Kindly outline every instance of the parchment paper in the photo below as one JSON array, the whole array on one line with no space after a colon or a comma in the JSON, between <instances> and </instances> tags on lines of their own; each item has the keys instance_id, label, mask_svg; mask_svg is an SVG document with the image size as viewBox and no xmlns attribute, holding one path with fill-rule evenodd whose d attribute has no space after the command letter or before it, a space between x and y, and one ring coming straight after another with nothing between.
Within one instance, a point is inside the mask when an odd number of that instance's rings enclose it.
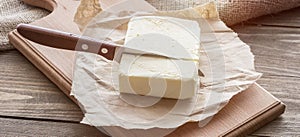
<instances>
[{"instance_id":1,"label":"parchment paper","mask_svg":"<svg viewBox=\"0 0 300 137\"><path fill-rule=\"evenodd\" d=\"M127 129L175 128L192 121L199 122L199 126L204 126L210 119L214 115L227 104L233 96L246 89L258 79L262 75L254 71L254 57L250 50L249 46L244 43L238 38L237 34L230 29L220 20L214 3L209 3L199 6L178 11L157 11L146 2L139 0L130 0L121 4L113 6L110 10L103 11L94 18L87 26L84 32L84 35L100 39L109 40L121 44L123 43L127 28L126 24L131 17L148 15L169 16L180 18L198 20L201 30L201 40L200 63L199 68L205 76L200 78L200 87L195 98L183 100L162 99L155 104L147 107L138 107L144 105L144 101L151 100L152 97L136 97L133 95L120 95L118 88L117 74L118 64L95 54L85 53L77 53L72 90L71 94L77 99L84 113L84 118L81 122L94 126L118 126ZM112 10L114 8L119 10Z\"/></svg>"}]
</instances>

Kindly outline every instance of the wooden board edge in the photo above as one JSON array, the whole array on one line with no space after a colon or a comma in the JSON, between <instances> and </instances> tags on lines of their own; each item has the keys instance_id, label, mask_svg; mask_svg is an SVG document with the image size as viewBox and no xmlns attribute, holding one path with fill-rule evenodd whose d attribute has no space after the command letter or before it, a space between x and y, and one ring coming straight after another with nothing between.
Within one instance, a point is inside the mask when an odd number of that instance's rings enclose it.
<instances>
[{"instance_id":1,"label":"wooden board edge","mask_svg":"<svg viewBox=\"0 0 300 137\"><path fill-rule=\"evenodd\" d=\"M238 131L241 129L245 128L246 125L247 129L246 127L247 130L254 128L251 126L258 124L263 120L260 119L267 119L263 116L267 115L270 116L274 115L275 116L272 120L268 121L265 121L266 123L262 125L260 123L261 127L266 124L271 121L285 112L285 104L279 100L279 99L275 97L270 93L258 84L256 83L255 83L251 86L255 86L255 87L260 89L260 90L273 98L275 102L273 103L269 106L265 108L258 113L252 116L242 123L241 123L238 125L229 130L225 133L224 132L223 136L227 135L230 136L230 134L234 133L234 136L239 135L246 132L247 131ZM277 111L272 111L274 109L278 109L276 108L279 107L283 106L282 111L281 109ZM259 128L261 128L259 127L258 127L252 131L251 132L250 130L248 134L253 132ZM239 134L235 134L235 132L240 132ZM254 124L248 124L252 122ZM274 113L269 113L267 112L272 112L271 111ZM245 135L247 135L246 133Z\"/></svg>"},{"instance_id":2,"label":"wooden board edge","mask_svg":"<svg viewBox=\"0 0 300 137\"><path fill-rule=\"evenodd\" d=\"M252 133L258 129L269 123L278 117L285 112L286 105L279 101L276 105L275 105L269 109L266 110L262 113L256 117L253 117L255 118L249 120L242 125L235 129L225 134L225 136L232 137L241 136L245 136Z\"/></svg>"},{"instance_id":3,"label":"wooden board edge","mask_svg":"<svg viewBox=\"0 0 300 137\"><path fill-rule=\"evenodd\" d=\"M18 34L16 30L13 31L8 34L8 36L9 40L13 46L21 52L24 56L48 78L60 89L74 102L77 104L77 100L72 96L70 95L71 87L71 83L67 80L66 80L64 76L63 76L54 68L52 68L50 64L42 57L38 54L37 54L33 48L31 48L29 44L21 38L17 36L19 35ZM26 46L21 46L23 45L28 45Z\"/></svg>"}]
</instances>

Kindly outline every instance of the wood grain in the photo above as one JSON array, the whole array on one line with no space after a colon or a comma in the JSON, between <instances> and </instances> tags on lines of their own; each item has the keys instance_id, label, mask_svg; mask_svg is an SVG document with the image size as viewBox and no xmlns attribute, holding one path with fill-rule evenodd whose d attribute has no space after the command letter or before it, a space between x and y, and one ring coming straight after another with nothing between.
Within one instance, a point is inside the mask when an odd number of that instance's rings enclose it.
<instances>
[{"instance_id":1,"label":"wood grain","mask_svg":"<svg viewBox=\"0 0 300 137\"><path fill-rule=\"evenodd\" d=\"M209 136L224 135L233 136L247 134L262 126L280 114L284 111L284 107L281 103L266 92L261 87L254 85L242 94L236 96L237 99L244 94L237 103L231 103L226 107L218 115L206 126L200 129L196 124L188 123L184 127L190 127L178 129L176 134L171 136L183 133L190 132L192 127L193 131L189 136ZM24 55L62 90L68 96L71 88L70 83L71 85L72 76L70 75L72 71L72 61L74 57L70 52L60 51L56 49L49 49L35 43L30 42L19 35L17 32L13 31L9 36L11 41L20 52ZM74 26L74 22L71 22L69 17L73 15L72 11L74 7L70 7L68 3L74 1L61 0L63 1L57 1L57 6L53 8L54 10L50 15L43 19L35 22L36 25L65 31L68 30L78 30ZM127 135L138 136L145 132L131 131L124 130ZM69 28L64 28L56 27L62 23L60 22L56 22L64 18L66 18L64 24L70 24L63 26ZM271 112L271 110L275 110L270 117L264 116L267 112ZM155 131L147 130L150 135ZM275 109L276 106L281 106L279 110ZM253 103L257 105L250 105ZM67 62L64 61L68 58ZM51 21L51 24L47 23ZM247 97L247 100L243 99ZM265 99L258 99L263 98Z\"/></svg>"},{"instance_id":2,"label":"wood grain","mask_svg":"<svg viewBox=\"0 0 300 137\"><path fill-rule=\"evenodd\" d=\"M264 16L250 21L252 24L242 24L232 27L239 35L242 40L251 46L252 51L255 55L255 60L256 70L264 74L258 83L275 96L284 102L287 106L286 112L279 118L255 132L251 135L264 136L300 136L300 114L299 116L300 108L300 56L300 16L300 8L296 8L288 11L273 15ZM259 24L254 26L253 23Z\"/></svg>"},{"instance_id":3,"label":"wood grain","mask_svg":"<svg viewBox=\"0 0 300 137\"><path fill-rule=\"evenodd\" d=\"M36 120L30 120L6 118L1 118L0 116L0 136L4 136L6 137L13 136L11 137L24 136L75 136L79 137L83 136L102 137L107 137L106 135L102 133L98 130L89 126L77 123L52 122Z\"/></svg>"},{"instance_id":4,"label":"wood grain","mask_svg":"<svg viewBox=\"0 0 300 137\"><path fill-rule=\"evenodd\" d=\"M253 19L246 22L249 24L255 24L269 26L276 26L287 27L296 28L300 28L300 18L299 14L300 12L300 8L296 8L286 11L275 14L265 16L258 19Z\"/></svg>"},{"instance_id":5,"label":"wood grain","mask_svg":"<svg viewBox=\"0 0 300 137\"><path fill-rule=\"evenodd\" d=\"M95 128L73 123L80 120L82 115L78 107L69 99L52 83L17 51L10 51L6 52L0 52L0 64L1 68L0 75L0 96L8 96L13 98L6 100L0 97L0 135L22 136L26 135L55 136L67 135L81 136L97 136ZM253 23L234 26L234 30L238 32L242 40L251 46L252 50L256 56L256 62L257 70L266 74L259 81L260 84L277 97L282 100L287 104L287 112L281 117L251 135L255 136L282 136L291 135L298 136L300 132L299 113L299 90L300 86L299 79L299 60L300 56L298 52L300 51L299 44L299 29L291 28L289 23L299 21L299 18L292 18L297 21L290 20L286 20L282 14L282 23L275 25L256 25ZM286 13L298 16L300 15L293 10ZM15 131L15 127L22 127L19 131ZM256 20L259 21L269 17L268 16ZM80 132L80 130L88 130L88 132ZM65 26L57 26L62 28Z\"/></svg>"},{"instance_id":6,"label":"wood grain","mask_svg":"<svg viewBox=\"0 0 300 137\"><path fill-rule=\"evenodd\" d=\"M0 75L3 79L3 81L7 81L7 88L1 89L0 87L0 91L2 94L0 108L0 118L5 117L23 119L32 119L42 121L53 122L57 121L69 123L79 122L82 118L82 114L78 107L70 100L53 84L44 76L30 63L26 59L22 57L20 53L16 51L11 51L0 54L0 57L6 58L8 60L0 60L0 66L6 66L5 71ZM259 92L260 88L256 87L258 90L253 90L250 93L246 92L239 94L240 98L234 98L228 106L237 107L236 103L242 104L245 106L252 106L251 111L247 111L247 117L237 117L229 110L237 110L236 115L240 109L226 108L213 119L228 121L234 117L235 121L228 125L234 125L240 121L245 121L245 118L252 116L252 113L257 113L257 109L269 106L264 100L259 100L262 102L256 102L256 105L250 105L257 97L265 96L265 100L269 100L269 103L273 103L271 96L264 95L264 92ZM212 132L207 129L199 130L197 123L187 125L170 135L176 137L183 134L179 131L190 130L189 134L184 135L196 136L200 133L207 134ZM244 127L254 126L255 129L255 123ZM224 128L220 129L225 131L228 129ZM33 134L35 134L36 130L32 130ZM211 127L217 126L212 123ZM242 99L249 96L247 100ZM17 70L21 67L25 69ZM261 107L257 107L257 105L262 105ZM17 69L16 73L12 72ZM213 130L215 128L208 128ZM220 124L219 122L214 124ZM12 97L14 98L7 98Z\"/></svg>"},{"instance_id":7,"label":"wood grain","mask_svg":"<svg viewBox=\"0 0 300 137\"><path fill-rule=\"evenodd\" d=\"M0 115L5 116L30 117L45 119L52 119L70 121L80 121L82 117L82 113L78 106L75 104L67 97L35 67L25 58L16 50L13 50L0 53L0 64L1 68L0 73Z\"/></svg>"}]
</instances>

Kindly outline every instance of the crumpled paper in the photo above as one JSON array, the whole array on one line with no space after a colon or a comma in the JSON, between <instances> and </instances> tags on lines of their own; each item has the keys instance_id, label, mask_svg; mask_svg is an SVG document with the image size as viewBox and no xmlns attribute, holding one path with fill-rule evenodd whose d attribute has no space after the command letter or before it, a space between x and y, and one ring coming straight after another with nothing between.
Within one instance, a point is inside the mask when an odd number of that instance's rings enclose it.
<instances>
[{"instance_id":1,"label":"crumpled paper","mask_svg":"<svg viewBox=\"0 0 300 137\"><path fill-rule=\"evenodd\" d=\"M236 33L229 28L220 20L214 3L210 3L192 8L176 11L157 11L146 2L138 0L129 0L118 5L114 5L108 10L104 10L99 14L87 25L83 34L90 37L114 42L120 44L124 42L127 27L127 23L131 17L136 16L154 15L159 16L170 16L179 18L190 19L198 21L201 29L201 40L200 63L199 68L205 77L200 76L200 87L195 98L183 100L162 99L154 105L142 107L144 99L153 97L136 98L131 95L121 95L118 90L117 73L118 67L118 63L104 59L104 57L89 53L77 53L71 94L77 99L84 114L83 123L99 127L116 126L128 129L176 128L188 122L199 122L199 126L204 126L209 120L213 116L224 107L233 96L246 89L258 79L262 75L254 71L254 57L250 50L250 47L239 39ZM135 2L139 2L139 4L131 4ZM118 9L117 11L112 9Z\"/></svg>"}]
</instances>

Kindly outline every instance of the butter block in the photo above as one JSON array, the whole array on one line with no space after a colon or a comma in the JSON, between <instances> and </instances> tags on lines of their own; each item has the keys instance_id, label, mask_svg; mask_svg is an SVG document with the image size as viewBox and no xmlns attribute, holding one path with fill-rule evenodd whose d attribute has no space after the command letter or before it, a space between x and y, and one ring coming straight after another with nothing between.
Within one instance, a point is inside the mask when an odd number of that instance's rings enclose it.
<instances>
[{"instance_id":1,"label":"butter block","mask_svg":"<svg viewBox=\"0 0 300 137\"><path fill-rule=\"evenodd\" d=\"M174 60L166 58L153 56L143 56L127 54L123 54L120 64L119 75L119 90L123 93L127 93L143 95L160 97L178 99L184 99L193 97L198 88L198 82L199 84L198 75L198 62L196 61L178 60Z\"/></svg>"},{"instance_id":2,"label":"butter block","mask_svg":"<svg viewBox=\"0 0 300 137\"><path fill-rule=\"evenodd\" d=\"M164 57L145 55L123 54L120 61L119 70L119 89L121 93L126 93L151 96L178 99L185 99L194 97L199 86L198 71L200 39L200 29L198 23L194 21L174 18L170 17L142 16L144 17L135 17L131 19L129 23L124 46L138 48L145 50L152 50L166 52L171 52L171 54L175 54L181 57L181 59L172 59ZM175 47L179 45L179 49ZM177 44L174 48L174 43Z\"/></svg>"},{"instance_id":3,"label":"butter block","mask_svg":"<svg viewBox=\"0 0 300 137\"><path fill-rule=\"evenodd\" d=\"M160 53L164 53L180 58L184 59L199 60L200 30L198 22L194 21L170 17L150 16L143 16L141 17L136 17L132 18L128 24L128 28L125 40L125 46L135 48L142 49L148 51L159 51Z\"/></svg>"}]
</instances>

